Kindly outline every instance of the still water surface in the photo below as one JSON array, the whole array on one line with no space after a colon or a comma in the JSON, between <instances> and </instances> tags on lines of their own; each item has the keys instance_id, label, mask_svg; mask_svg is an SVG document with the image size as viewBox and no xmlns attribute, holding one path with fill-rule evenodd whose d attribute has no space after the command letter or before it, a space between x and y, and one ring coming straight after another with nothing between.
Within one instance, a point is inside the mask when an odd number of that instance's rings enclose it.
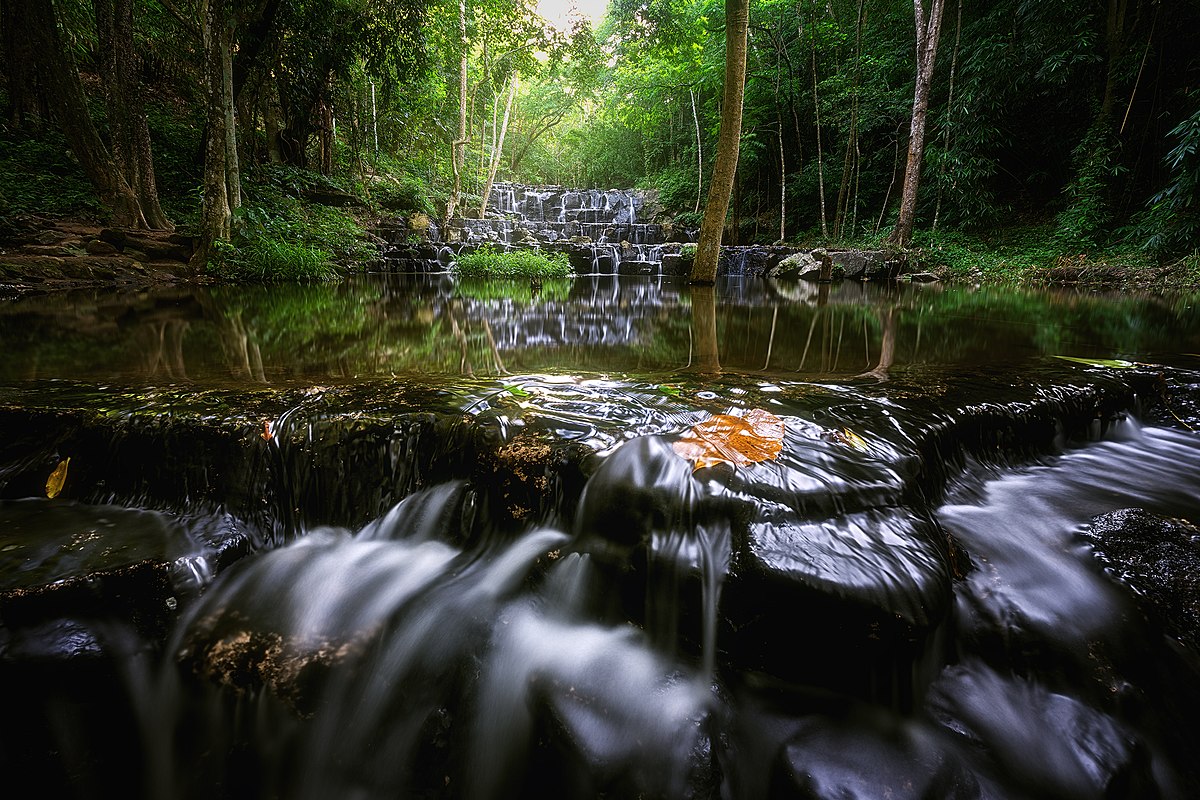
<instances>
[{"instance_id":1,"label":"still water surface","mask_svg":"<svg viewBox=\"0 0 1200 800\"><path fill-rule=\"evenodd\" d=\"M657 374L695 367L707 356L714 333L720 367L725 371L805 378L844 378L918 365L965 367L1002 364L1017 367L1043 355L1147 360L1200 351L1200 308L1190 300L991 288L893 286L848 282L827 286L731 278L709 294L667 279L605 276L548 281L537 287L517 281L455 280L447 275L372 275L333 285L172 289L140 294L67 293L0 303L0 381L67 378L105 381L287 384L413 374L494 376L525 373L587 372Z\"/></svg>"}]
</instances>

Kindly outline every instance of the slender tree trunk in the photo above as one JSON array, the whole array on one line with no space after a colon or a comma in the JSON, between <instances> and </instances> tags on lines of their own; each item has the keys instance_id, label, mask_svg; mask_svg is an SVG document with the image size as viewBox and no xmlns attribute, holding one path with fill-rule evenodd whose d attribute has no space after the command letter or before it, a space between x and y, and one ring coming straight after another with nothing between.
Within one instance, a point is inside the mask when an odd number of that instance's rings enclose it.
<instances>
[{"instance_id":1,"label":"slender tree trunk","mask_svg":"<svg viewBox=\"0 0 1200 800\"><path fill-rule=\"evenodd\" d=\"M267 79L266 88L262 111L266 140L268 161L273 164L284 164L284 157L281 147L280 140L283 129L282 111L276 79L272 76Z\"/></svg>"},{"instance_id":2,"label":"slender tree trunk","mask_svg":"<svg viewBox=\"0 0 1200 800\"><path fill-rule=\"evenodd\" d=\"M816 138L816 153L818 172L819 206L822 235L828 238L828 231L823 170L823 158L821 136L821 125L819 105L816 55L817 51L816 40L816 24L811 24L812 31L811 38L811 72Z\"/></svg>"},{"instance_id":3,"label":"slender tree trunk","mask_svg":"<svg viewBox=\"0 0 1200 800\"><path fill-rule=\"evenodd\" d=\"M916 43L916 75L911 127L901 203L897 224L889 236L889 242L900 247L907 247L911 240L914 223L920 173L923 160L930 87L934 68L944 6L944 0L933 0L927 17L922 0L914 0Z\"/></svg>"},{"instance_id":4,"label":"slender tree trunk","mask_svg":"<svg viewBox=\"0 0 1200 800\"><path fill-rule=\"evenodd\" d=\"M466 0L459 0L458 9L459 42L460 52L458 98L458 124L457 135L452 144L452 156L453 184L451 193L446 206L445 223L455 216L462 190L462 175L465 165L467 134L468 50L466 15Z\"/></svg>"},{"instance_id":5,"label":"slender tree trunk","mask_svg":"<svg viewBox=\"0 0 1200 800\"><path fill-rule=\"evenodd\" d=\"M498 136L494 135L495 141L481 198L479 215L481 219L485 217L487 204L502 155L504 142L510 120L512 107L519 84L519 77L515 72L512 77L503 117Z\"/></svg>"},{"instance_id":6,"label":"slender tree trunk","mask_svg":"<svg viewBox=\"0 0 1200 800\"><path fill-rule=\"evenodd\" d=\"M746 64L749 11L749 0L725 0L726 48L722 114L714 169L704 213L698 246L690 277L691 282L712 284L715 280L726 216L735 178L741 134Z\"/></svg>"},{"instance_id":7,"label":"slender tree trunk","mask_svg":"<svg viewBox=\"0 0 1200 800\"><path fill-rule=\"evenodd\" d=\"M784 242L786 235L787 187L784 136L783 137L784 124L777 100L777 126L780 171L780 206L779 241Z\"/></svg>"},{"instance_id":8,"label":"slender tree trunk","mask_svg":"<svg viewBox=\"0 0 1200 800\"><path fill-rule=\"evenodd\" d=\"M213 244L219 241L228 241L231 235L232 215L227 158L226 104L232 104L232 97L227 97L224 73L225 55L222 51L231 39L225 32L227 25L226 0L201 0L200 8L202 32L203 74L207 115L200 240L191 260L193 268L202 270L207 263Z\"/></svg>"},{"instance_id":9,"label":"slender tree trunk","mask_svg":"<svg viewBox=\"0 0 1200 800\"><path fill-rule=\"evenodd\" d=\"M233 51L233 22L227 19L220 28L220 59L222 90L222 106L224 134L226 190L231 211L241 207L240 175L235 104L232 61Z\"/></svg>"},{"instance_id":10,"label":"slender tree trunk","mask_svg":"<svg viewBox=\"0 0 1200 800\"><path fill-rule=\"evenodd\" d=\"M703 178L703 158L701 130L698 118L696 99L696 94L694 89L689 89L690 98L696 137L697 155L697 188L696 201L694 213L699 213L702 196Z\"/></svg>"}]
</instances>

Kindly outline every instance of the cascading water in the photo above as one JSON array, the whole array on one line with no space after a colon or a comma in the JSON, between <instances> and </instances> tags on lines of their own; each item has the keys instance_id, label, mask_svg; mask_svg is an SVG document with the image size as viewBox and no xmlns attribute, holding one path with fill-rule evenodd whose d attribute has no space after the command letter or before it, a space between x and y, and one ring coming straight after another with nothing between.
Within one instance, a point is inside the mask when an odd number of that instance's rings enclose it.
<instances>
[{"instance_id":1,"label":"cascading water","mask_svg":"<svg viewBox=\"0 0 1200 800\"><path fill-rule=\"evenodd\" d=\"M1194 424L1200 325L1188 307L1054 295L1025 309L1004 293L990 317L981 291L889 291L849 284L789 300L768 283L723 283L714 313L724 372L697 374L702 295L657 279L589 278L496 296L494 287L433 276L393 276L357 286L289 289L140 300L117 314L87 298L46 300L47 329L31 303L0 329L0 343L61 341L89 356L65 369L47 348L0 364L0 543L0 762L12 776L37 770L43 793L165 798L616 797L695 798L1193 798L1200 791L1195 716L1200 709L1199 527L1200 440L1178 420ZM779 454L755 464L696 468L671 446L697 422L766 409L784 423ZM189 383L162 380L164 316L190 314L168 361ZM61 496L46 497L47 474L70 458Z\"/></svg>"}]
</instances>

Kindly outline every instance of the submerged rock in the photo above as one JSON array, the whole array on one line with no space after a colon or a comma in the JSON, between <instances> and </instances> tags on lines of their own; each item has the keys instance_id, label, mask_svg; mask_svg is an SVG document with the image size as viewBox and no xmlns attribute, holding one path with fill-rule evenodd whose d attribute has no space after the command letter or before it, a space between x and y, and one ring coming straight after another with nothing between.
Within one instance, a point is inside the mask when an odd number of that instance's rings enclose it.
<instances>
[{"instance_id":1,"label":"submerged rock","mask_svg":"<svg viewBox=\"0 0 1200 800\"><path fill-rule=\"evenodd\" d=\"M1139 508L1127 508L1094 518L1083 534L1093 547L1098 559L1110 576L1131 590L1141 611L1164 627L1166 632L1180 641L1194 653L1200 656L1200 527L1185 520L1167 518Z\"/></svg>"}]
</instances>

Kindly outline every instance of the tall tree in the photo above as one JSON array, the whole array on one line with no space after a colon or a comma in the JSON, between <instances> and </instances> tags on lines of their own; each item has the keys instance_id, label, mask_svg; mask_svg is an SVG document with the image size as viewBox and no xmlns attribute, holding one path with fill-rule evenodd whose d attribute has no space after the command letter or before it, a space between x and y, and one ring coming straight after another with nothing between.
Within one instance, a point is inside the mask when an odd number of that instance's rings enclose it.
<instances>
[{"instance_id":1,"label":"tall tree","mask_svg":"<svg viewBox=\"0 0 1200 800\"><path fill-rule=\"evenodd\" d=\"M149 129L137 73L137 59L134 50L133 0L93 0L100 51L101 70L107 103L111 152L115 166L135 196L146 227L159 230L174 228L160 206L153 165Z\"/></svg>"},{"instance_id":2,"label":"tall tree","mask_svg":"<svg viewBox=\"0 0 1200 800\"><path fill-rule=\"evenodd\" d=\"M889 242L904 248L910 243L913 229L921 168L924 156L925 134L929 103L929 93L933 75L944 7L944 0L933 0L927 16L922 0L914 0L914 10L916 53L916 68L914 97L909 137L909 142L900 209L897 222L889 237Z\"/></svg>"},{"instance_id":3,"label":"tall tree","mask_svg":"<svg viewBox=\"0 0 1200 800\"><path fill-rule=\"evenodd\" d=\"M462 181L466 158L467 133L469 44L467 36L467 23L466 0L458 0L458 41L459 53L457 134L451 145L453 184L447 203L444 222L448 223L455 215L462 190Z\"/></svg>"},{"instance_id":4,"label":"tall tree","mask_svg":"<svg viewBox=\"0 0 1200 800\"><path fill-rule=\"evenodd\" d=\"M63 41L53 0L11 0L14 19L19 20L27 34L32 58L51 111L58 120L68 143L103 204L110 210L112 225L135 228L165 228L171 225L158 206L148 132L134 76L132 0L96 0L95 9L101 43L114 150L108 149L91 117L80 77L72 54Z\"/></svg>"},{"instance_id":5,"label":"tall tree","mask_svg":"<svg viewBox=\"0 0 1200 800\"><path fill-rule=\"evenodd\" d=\"M231 239L232 216L240 201L239 175L236 158L236 131L233 125L233 92L232 67L233 24L227 0L201 0L200 6L202 39L203 76L206 104L205 148L200 240L191 262L194 268L202 268L208 261L213 243Z\"/></svg>"},{"instance_id":6,"label":"tall tree","mask_svg":"<svg viewBox=\"0 0 1200 800\"><path fill-rule=\"evenodd\" d=\"M741 134L746 67L749 14L749 0L725 0L725 63L723 100L720 127L713 176L706 202L697 249L690 276L691 283L712 284L715 280L726 219L735 179Z\"/></svg>"}]
</instances>

